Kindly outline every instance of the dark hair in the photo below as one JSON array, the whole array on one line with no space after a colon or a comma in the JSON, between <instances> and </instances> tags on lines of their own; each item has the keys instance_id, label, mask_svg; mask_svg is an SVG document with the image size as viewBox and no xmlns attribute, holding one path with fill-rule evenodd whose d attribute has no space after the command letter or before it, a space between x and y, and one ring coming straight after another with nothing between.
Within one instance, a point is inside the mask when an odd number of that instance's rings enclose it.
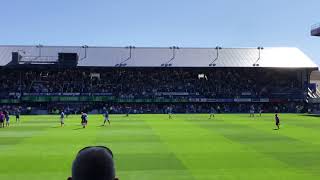
<instances>
[{"instance_id":1,"label":"dark hair","mask_svg":"<svg viewBox=\"0 0 320 180\"><path fill-rule=\"evenodd\" d=\"M99 146L101 147L94 146L96 147L87 147L81 150L80 150L73 163L72 168L72 179L75 180L114 180L115 178L115 171L112 151L109 149L105 147Z\"/></svg>"}]
</instances>

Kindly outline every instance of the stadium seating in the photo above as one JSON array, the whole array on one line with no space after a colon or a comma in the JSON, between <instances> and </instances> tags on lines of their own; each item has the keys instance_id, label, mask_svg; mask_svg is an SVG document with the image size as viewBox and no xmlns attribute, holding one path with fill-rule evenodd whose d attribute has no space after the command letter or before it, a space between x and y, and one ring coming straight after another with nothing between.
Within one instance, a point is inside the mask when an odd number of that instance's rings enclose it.
<instances>
[{"instance_id":1,"label":"stadium seating","mask_svg":"<svg viewBox=\"0 0 320 180\"><path fill-rule=\"evenodd\" d=\"M243 100L257 103L266 102L273 104L279 102L288 102L288 99L295 99L298 103L287 103L283 110L289 112L296 111L295 106L303 101L306 97L305 88L301 79L297 78L300 71L284 70L279 71L263 68L198 68L194 69L190 68L86 68L52 69L48 68L36 69L28 69L26 68L22 70L16 69L5 69L0 72L0 98L5 99L9 97L11 99L22 99L26 102L28 98L41 98L50 97L52 100L34 101L43 103L37 103L36 107L43 106L42 109L47 109L51 112L64 106L70 106L74 112L78 112L85 108L92 110L101 108L107 100L102 100L97 103L92 103L90 98L96 96L103 96L112 100L116 99L118 101L112 103L114 113L122 113L130 111L133 113L163 113L165 108L174 102L176 112L208 112L211 106L210 102L220 102L220 105L224 112L248 112L250 104L245 104ZM72 99L81 96L80 103L76 103L65 105L67 101L76 101ZM221 103L221 102L230 102L231 99L239 99L239 103L233 104ZM54 99L60 96L66 97L62 101L61 105ZM25 103L24 106L28 107L30 103ZM188 102L200 102L198 103L186 103ZM219 104L214 105L216 108Z\"/></svg>"},{"instance_id":2,"label":"stadium seating","mask_svg":"<svg viewBox=\"0 0 320 180\"><path fill-rule=\"evenodd\" d=\"M275 71L260 70L256 72L243 69L227 69L223 69L190 71L185 69L154 69L150 70L128 69L86 70L80 69L56 71L58 70L44 71L39 70L21 71L12 71L2 72L0 78L1 87L0 94L3 97L11 94L24 93L37 93L41 94L52 93L78 93L86 95L93 93L108 93L117 97L134 98L146 98L172 96L198 97L211 98L226 98L243 97L260 98L283 97L283 95L289 96L293 94L303 96L304 88L296 77L296 73L278 73ZM17 81L17 76L20 76Z\"/></svg>"}]
</instances>

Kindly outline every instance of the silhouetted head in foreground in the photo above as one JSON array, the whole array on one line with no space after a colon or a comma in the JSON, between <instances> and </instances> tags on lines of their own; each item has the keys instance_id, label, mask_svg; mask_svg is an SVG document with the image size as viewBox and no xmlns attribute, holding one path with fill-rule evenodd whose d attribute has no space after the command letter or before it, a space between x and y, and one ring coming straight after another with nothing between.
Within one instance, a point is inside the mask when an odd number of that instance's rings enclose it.
<instances>
[{"instance_id":1,"label":"silhouetted head in foreground","mask_svg":"<svg viewBox=\"0 0 320 180\"><path fill-rule=\"evenodd\" d=\"M72 169L72 177L68 178L68 180L115 180L115 170L112 151L109 148L100 146L96 146L94 147L87 147L81 150L80 150L78 154L73 162Z\"/></svg>"}]
</instances>

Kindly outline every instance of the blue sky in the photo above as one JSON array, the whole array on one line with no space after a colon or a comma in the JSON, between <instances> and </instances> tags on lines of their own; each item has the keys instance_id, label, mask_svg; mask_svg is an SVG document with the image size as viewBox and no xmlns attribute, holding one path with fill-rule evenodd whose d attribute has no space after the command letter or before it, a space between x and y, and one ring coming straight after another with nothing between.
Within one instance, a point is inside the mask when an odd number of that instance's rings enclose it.
<instances>
[{"instance_id":1,"label":"blue sky","mask_svg":"<svg viewBox=\"0 0 320 180\"><path fill-rule=\"evenodd\" d=\"M214 47L218 45L224 47L255 47L259 46L270 47L288 46L300 48L315 61L320 65L320 38L310 37L310 26L320 21L320 0L314 0L259 0L157 0L67 0L0 0L0 44L15 44L32 45L36 44L51 45L81 45L85 44L99 46L125 46L129 45L140 46L162 46L166 47L175 45L182 47Z\"/></svg>"}]
</instances>

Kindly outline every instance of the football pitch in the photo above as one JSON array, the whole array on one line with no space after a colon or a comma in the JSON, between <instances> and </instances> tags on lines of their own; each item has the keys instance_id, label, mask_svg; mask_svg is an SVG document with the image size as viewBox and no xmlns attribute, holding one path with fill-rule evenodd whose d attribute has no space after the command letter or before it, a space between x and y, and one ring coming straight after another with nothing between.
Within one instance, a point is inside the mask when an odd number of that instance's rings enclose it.
<instances>
[{"instance_id":1,"label":"football pitch","mask_svg":"<svg viewBox=\"0 0 320 180\"><path fill-rule=\"evenodd\" d=\"M13 115L11 119L11 128L0 128L0 180L59 180L66 179L70 174L72 161L79 150L85 146L96 145L102 145L110 147L114 154L117 176L122 180L188 180L295 180L318 179L320 175L320 117L292 114L280 114L281 124L281 130L274 130L274 114L263 114L262 117L250 118L248 114L216 115L215 119L208 119L209 115L203 114L173 115L173 119L168 119L168 115L131 115L127 118L123 115L110 115L111 126L102 127L103 115L89 115L88 126L85 130L80 126L80 115L67 117L65 127L60 128L59 115L53 116L21 116L21 124L16 124Z\"/></svg>"}]
</instances>

